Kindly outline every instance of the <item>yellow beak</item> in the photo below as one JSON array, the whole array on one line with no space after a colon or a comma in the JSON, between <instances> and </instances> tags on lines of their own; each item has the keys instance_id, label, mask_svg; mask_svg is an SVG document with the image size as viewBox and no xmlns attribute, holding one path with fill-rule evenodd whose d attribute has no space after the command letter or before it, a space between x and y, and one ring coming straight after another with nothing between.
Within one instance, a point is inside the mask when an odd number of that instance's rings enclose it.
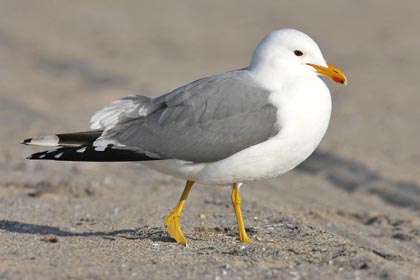
<instances>
[{"instance_id":1,"label":"yellow beak","mask_svg":"<svg viewBox=\"0 0 420 280\"><path fill-rule=\"evenodd\" d=\"M342 70L330 64L326 64L329 66L327 68L319 65L308 63L308 65L309 65L316 69L318 74L323 75L330 78L336 82L345 85L347 85L347 78Z\"/></svg>"}]
</instances>

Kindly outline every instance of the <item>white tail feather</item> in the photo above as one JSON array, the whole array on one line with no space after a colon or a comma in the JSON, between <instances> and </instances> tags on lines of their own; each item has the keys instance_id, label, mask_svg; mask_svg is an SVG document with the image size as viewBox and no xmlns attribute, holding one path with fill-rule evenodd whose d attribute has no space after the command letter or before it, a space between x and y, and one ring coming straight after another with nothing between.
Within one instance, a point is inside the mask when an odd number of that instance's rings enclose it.
<instances>
[{"instance_id":1,"label":"white tail feather","mask_svg":"<svg viewBox=\"0 0 420 280\"><path fill-rule=\"evenodd\" d=\"M40 146L54 147L58 146L59 142L59 137L55 135L48 135L50 136L39 137L28 139L22 141L22 144Z\"/></svg>"}]
</instances>

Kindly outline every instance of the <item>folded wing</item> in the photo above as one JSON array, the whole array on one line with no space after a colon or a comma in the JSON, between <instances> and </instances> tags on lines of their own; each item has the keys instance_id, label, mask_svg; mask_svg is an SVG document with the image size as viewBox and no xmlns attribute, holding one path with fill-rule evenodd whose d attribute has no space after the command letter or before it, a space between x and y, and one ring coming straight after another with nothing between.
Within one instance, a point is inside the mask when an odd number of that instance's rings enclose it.
<instances>
[{"instance_id":1,"label":"folded wing","mask_svg":"<svg viewBox=\"0 0 420 280\"><path fill-rule=\"evenodd\" d=\"M261 87L256 83L247 70L237 70L201 79L179 88L165 95L152 99L141 96L127 97L96 113L91 120L93 129L104 129L103 133L93 144L98 147L112 145L116 149L131 149L144 152L156 158L165 159L179 159L194 162L210 162L220 160L253 145L260 143L277 134L279 128L276 119L276 109L269 101L269 91Z\"/></svg>"}]
</instances>

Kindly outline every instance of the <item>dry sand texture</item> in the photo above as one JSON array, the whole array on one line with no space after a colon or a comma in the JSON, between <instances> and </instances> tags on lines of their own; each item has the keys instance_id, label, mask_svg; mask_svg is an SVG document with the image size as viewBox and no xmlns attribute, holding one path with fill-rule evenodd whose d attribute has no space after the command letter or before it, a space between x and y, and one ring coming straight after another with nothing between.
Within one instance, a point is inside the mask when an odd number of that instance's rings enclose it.
<instances>
[{"instance_id":1,"label":"dry sand texture","mask_svg":"<svg viewBox=\"0 0 420 280\"><path fill-rule=\"evenodd\" d=\"M286 279L420 279L420 140L419 48L420 6L416 1L129 1L3 1L0 7L0 279ZM246 185L242 190L245 222L254 243L247 245L238 243L234 216L229 199L230 189L195 186L186 205L182 223L190 244L186 247L172 243L163 229L162 218L176 202L182 190L182 182L131 164L85 164L24 161L24 157L35 149L17 144L24 137L87 129L90 114L115 99L134 92L150 96L157 95L200 77L247 65L255 45L267 32L280 27L294 27L307 32L318 41L328 61L344 69L350 79L348 88L328 82L333 93L334 110L329 131L317 152L300 168L280 178Z\"/></svg>"}]
</instances>

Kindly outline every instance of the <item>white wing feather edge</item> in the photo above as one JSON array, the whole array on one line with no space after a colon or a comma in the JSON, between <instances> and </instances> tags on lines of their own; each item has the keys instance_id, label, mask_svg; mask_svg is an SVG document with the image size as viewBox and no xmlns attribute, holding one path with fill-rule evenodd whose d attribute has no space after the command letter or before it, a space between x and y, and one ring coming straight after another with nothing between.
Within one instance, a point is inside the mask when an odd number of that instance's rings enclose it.
<instances>
[{"instance_id":1,"label":"white wing feather edge","mask_svg":"<svg viewBox=\"0 0 420 280\"><path fill-rule=\"evenodd\" d=\"M102 129L106 130L112 128L121 121L131 118L133 119L146 116L152 111L154 106L150 106L150 98L138 95L132 95L134 96L129 96L113 101L110 106L107 106L102 109L98 111L91 117L90 122L90 129Z\"/></svg>"}]
</instances>

